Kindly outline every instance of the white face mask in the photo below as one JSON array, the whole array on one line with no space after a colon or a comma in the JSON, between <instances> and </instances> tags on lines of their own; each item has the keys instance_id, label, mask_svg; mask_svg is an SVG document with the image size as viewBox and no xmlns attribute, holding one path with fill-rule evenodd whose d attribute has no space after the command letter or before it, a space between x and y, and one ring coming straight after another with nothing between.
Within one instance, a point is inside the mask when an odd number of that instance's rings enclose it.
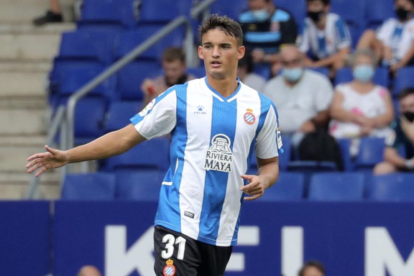
<instances>
[{"instance_id":1,"label":"white face mask","mask_svg":"<svg viewBox=\"0 0 414 276\"><path fill-rule=\"evenodd\" d=\"M258 20L260 21L264 21L270 17L270 15L268 11L266 10L268 9L262 9L260 10L252 11L252 15Z\"/></svg>"}]
</instances>

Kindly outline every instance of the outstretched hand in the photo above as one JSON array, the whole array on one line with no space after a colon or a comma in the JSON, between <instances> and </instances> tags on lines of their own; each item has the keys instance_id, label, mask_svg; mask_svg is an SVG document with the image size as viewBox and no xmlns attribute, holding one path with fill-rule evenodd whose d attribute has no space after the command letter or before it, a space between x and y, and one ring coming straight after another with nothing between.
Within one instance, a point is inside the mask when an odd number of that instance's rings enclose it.
<instances>
[{"instance_id":1,"label":"outstretched hand","mask_svg":"<svg viewBox=\"0 0 414 276\"><path fill-rule=\"evenodd\" d=\"M66 152L51 148L46 145L45 148L47 152L34 154L27 159L28 163L29 162L26 166L27 172L31 173L38 170L35 176L37 177L47 170L62 167L68 163L68 158Z\"/></svg>"},{"instance_id":2,"label":"outstretched hand","mask_svg":"<svg viewBox=\"0 0 414 276\"><path fill-rule=\"evenodd\" d=\"M263 180L262 180L260 176L254 175L242 175L241 177L249 181L249 184L242 187L241 190L249 196L244 198L245 200L250 201L260 198L264 193L264 192L267 187Z\"/></svg>"}]
</instances>

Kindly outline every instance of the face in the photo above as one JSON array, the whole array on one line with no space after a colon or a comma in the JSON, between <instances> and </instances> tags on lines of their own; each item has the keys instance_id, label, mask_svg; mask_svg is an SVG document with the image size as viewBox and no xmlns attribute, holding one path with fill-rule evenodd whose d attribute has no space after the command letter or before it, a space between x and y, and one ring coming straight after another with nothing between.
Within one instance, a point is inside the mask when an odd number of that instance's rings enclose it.
<instances>
[{"instance_id":1,"label":"face","mask_svg":"<svg viewBox=\"0 0 414 276\"><path fill-rule=\"evenodd\" d=\"M287 49L282 51L281 56L281 62L282 68L296 68L300 67L302 68L304 67L304 63L302 54L295 48L290 48L292 49Z\"/></svg>"},{"instance_id":2,"label":"face","mask_svg":"<svg viewBox=\"0 0 414 276\"><path fill-rule=\"evenodd\" d=\"M317 1L313 1L307 2L307 10L310 12L320 12L322 11L327 13L329 10L329 6L324 6L323 2L321 1L315 0Z\"/></svg>"},{"instance_id":3,"label":"face","mask_svg":"<svg viewBox=\"0 0 414 276\"><path fill-rule=\"evenodd\" d=\"M414 11L414 6L410 1L406 0L396 0L395 3L395 8L397 8L395 9L402 8L409 11Z\"/></svg>"},{"instance_id":4,"label":"face","mask_svg":"<svg viewBox=\"0 0 414 276\"><path fill-rule=\"evenodd\" d=\"M198 51L199 58L204 61L206 72L217 79L223 79L234 76L236 76L238 60L244 56L245 50L244 46L238 46L236 38L230 35L228 35L223 31L218 28L207 31L202 37L202 46L199 46Z\"/></svg>"},{"instance_id":5,"label":"face","mask_svg":"<svg viewBox=\"0 0 414 276\"><path fill-rule=\"evenodd\" d=\"M412 95L409 95L400 100L400 109L402 113L407 112L414 112L414 94L410 94Z\"/></svg>"},{"instance_id":6,"label":"face","mask_svg":"<svg viewBox=\"0 0 414 276\"><path fill-rule=\"evenodd\" d=\"M363 55L358 55L355 60L354 68L355 67L359 65L371 65L372 67L372 61L370 57Z\"/></svg>"},{"instance_id":7,"label":"face","mask_svg":"<svg viewBox=\"0 0 414 276\"><path fill-rule=\"evenodd\" d=\"M265 0L249 0L248 2L249 10L254 11L260 10L267 9L269 5Z\"/></svg>"},{"instance_id":8,"label":"face","mask_svg":"<svg viewBox=\"0 0 414 276\"><path fill-rule=\"evenodd\" d=\"M309 267L305 270L304 275L305 276L324 276L322 272L321 272L317 269L314 267Z\"/></svg>"},{"instance_id":9,"label":"face","mask_svg":"<svg viewBox=\"0 0 414 276\"><path fill-rule=\"evenodd\" d=\"M168 61L170 62L164 61L162 62L163 68L167 82L173 84L173 83L177 83L180 77L184 75L186 70L186 66L185 63L179 60L174 60L172 61Z\"/></svg>"}]
</instances>

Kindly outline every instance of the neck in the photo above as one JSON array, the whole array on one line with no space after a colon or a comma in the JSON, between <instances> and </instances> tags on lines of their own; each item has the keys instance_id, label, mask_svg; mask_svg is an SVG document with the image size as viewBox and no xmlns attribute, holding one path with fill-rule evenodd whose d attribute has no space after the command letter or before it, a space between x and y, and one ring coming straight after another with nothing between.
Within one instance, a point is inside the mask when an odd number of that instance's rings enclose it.
<instances>
[{"instance_id":1,"label":"neck","mask_svg":"<svg viewBox=\"0 0 414 276\"><path fill-rule=\"evenodd\" d=\"M227 77L223 79L219 79L209 74L207 74L207 80L210 86L224 97L228 97L232 94L234 93L237 88L238 84L236 78L236 74L232 74L232 76L231 77Z\"/></svg>"},{"instance_id":2,"label":"neck","mask_svg":"<svg viewBox=\"0 0 414 276\"><path fill-rule=\"evenodd\" d=\"M319 28L317 29L324 30L326 25L326 20L327 16L326 15L315 25Z\"/></svg>"},{"instance_id":3,"label":"neck","mask_svg":"<svg viewBox=\"0 0 414 276\"><path fill-rule=\"evenodd\" d=\"M241 70L238 72L238 76L242 82L243 81L244 81L247 75L248 75L247 71Z\"/></svg>"}]
</instances>

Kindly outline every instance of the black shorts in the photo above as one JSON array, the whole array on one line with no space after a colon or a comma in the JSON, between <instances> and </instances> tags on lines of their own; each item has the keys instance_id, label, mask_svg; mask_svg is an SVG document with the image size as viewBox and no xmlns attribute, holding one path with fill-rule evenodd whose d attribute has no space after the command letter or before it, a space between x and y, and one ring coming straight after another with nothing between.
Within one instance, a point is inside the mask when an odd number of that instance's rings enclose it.
<instances>
[{"instance_id":1,"label":"black shorts","mask_svg":"<svg viewBox=\"0 0 414 276\"><path fill-rule=\"evenodd\" d=\"M220 276L224 275L225 269L232 252L232 247L221 247L208 244L195 240L179 233L160 226L155 226L154 237L154 241L155 261L154 268L156 276Z\"/></svg>"}]
</instances>

